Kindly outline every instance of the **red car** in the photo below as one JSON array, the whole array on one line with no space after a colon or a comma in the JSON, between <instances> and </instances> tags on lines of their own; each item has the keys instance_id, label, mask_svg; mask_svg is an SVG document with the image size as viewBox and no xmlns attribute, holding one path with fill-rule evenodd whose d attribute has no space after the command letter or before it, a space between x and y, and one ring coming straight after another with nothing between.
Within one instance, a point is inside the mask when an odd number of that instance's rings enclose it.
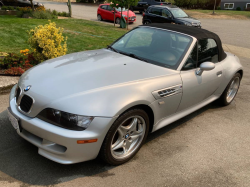
<instances>
[{"instance_id":1,"label":"red car","mask_svg":"<svg viewBox=\"0 0 250 187\"><path fill-rule=\"evenodd\" d=\"M99 21L104 20L114 21L114 9L109 5L111 4L100 4L97 11L97 17ZM115 8L115 22L118 24L120 24L121 16L121 7L117 8ZM129 23L132 23L136 21L136 16L133 12L129 10ZM127 13L127 9L123 8L122 10L122 14L126 21L127 21L128 18Z\"/></svg>"}]
</instances>

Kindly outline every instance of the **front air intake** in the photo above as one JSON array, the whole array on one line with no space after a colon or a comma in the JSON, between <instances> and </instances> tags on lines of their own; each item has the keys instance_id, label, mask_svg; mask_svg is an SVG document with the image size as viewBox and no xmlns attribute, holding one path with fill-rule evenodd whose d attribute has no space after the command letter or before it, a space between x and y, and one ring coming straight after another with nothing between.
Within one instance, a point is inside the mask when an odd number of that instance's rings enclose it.
<instances>
[{"instance_id":1,"label":"front air intake","mask_svg":"<svg viewBox=\"0 0 250 187\"><path fill-rule=\"evenodd\" d=\"M18 87L16 91L15 98L16 96L16 102L17 102L21 92L21 89Z\"/></svg>"},{"instance_id":2,"label":"front air intake","mask_svg":"<svg viewBox=\"0 0 250 187\"><path fill-rule=\"evenodd\" d=\"M25 112L28 113L30 110L33 103L33 99L30 97L26 95L24 95L21 100L20 105L20 109Z\"/></svg>"}]
</instances>

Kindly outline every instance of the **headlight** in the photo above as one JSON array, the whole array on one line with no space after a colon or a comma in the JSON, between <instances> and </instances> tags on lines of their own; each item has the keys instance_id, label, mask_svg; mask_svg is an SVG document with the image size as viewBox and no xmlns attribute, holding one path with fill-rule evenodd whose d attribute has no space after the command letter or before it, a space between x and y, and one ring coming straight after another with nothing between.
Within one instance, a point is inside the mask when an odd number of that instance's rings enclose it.
<instances>
[{"instance_id":1,"label":"headlight","mask_svg":"<svg viewBox=\"0 0 250 187\"><path fill-rule=\"evenodd\" d=\"M123 17L127 17L127 15L122 15Z\"/></svg>"},{"instance_id":2,"label":"headlight","mask_svg":"<svg viewBox=\"0 0 250 187\"><path fill-rule=\"evenodd\" d=\"M188 26L192 26L192 24L187 22L184 22L184 25Z\"/></svg>"},{"instance_id":3,"label":"headlight","mask_svg":"<svg viewBox=\"0 0 250 187\"><path fill-rule=\"evenodd\" d=\"M41 112L38 114L37 118L47 122L67 129L80 131L85 130L90 124L94 118L95 117L84 116L72 114L57 110L49 108L45 109Z\"/></svg>"}]
</instances>

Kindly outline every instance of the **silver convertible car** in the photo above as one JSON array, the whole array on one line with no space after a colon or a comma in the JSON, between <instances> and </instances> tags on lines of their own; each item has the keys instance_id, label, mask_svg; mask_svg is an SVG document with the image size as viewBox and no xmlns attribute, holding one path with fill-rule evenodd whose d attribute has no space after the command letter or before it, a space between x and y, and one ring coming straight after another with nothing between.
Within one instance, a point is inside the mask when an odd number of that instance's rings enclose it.
<instances>
[{"instance_id":1,"label":"silver convertible car","mask_svg":"<svg viewBox=\"0 0 250 187\"><path fill-rule=\"evenodd\" d=\"M61 164L70 164L95 159L98 155L109 164L116 165L122 164L131 159L139 150L145 141L147 135L187 115L216 100L223 106L230 104L236 96L243 73L242 67L237 56L224 52L219 37L215 34L206 30L178 25L164 24L151 24L138 27L127 33L105 49L74 53L46 61L29 70L22 75L17 85L12 88L10 95L10 107L8 108L9 118L13 126L21 137L38 147L38 154Z\"/></svg>"}]
</instances>

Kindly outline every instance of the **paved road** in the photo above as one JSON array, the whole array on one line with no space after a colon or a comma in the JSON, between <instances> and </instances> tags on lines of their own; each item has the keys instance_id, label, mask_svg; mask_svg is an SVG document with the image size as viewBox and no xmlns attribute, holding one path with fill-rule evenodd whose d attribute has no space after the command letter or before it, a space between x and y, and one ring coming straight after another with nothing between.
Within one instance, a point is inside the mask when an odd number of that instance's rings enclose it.
<instances>
[{"instance_id":1,"label":"paved road","mask_svg":"<svg viewBox=\"0 0 250 187\"><path fill-rule=\"evenodd\" d=\"M203 28L214 32L218 34L221 38L223 43L246 48L250 48L250 33L249 35L250 29L250 20L241 20L209 19L200 19L202 23ZM89 6L78 4L72 4L72 7L73 17L78 18L90 20L97 21L97 6ZM53 2L45 1L47 0L42 0L45 5L46 8L54 9L60 11L68 11L68 9L66 3ZM130 24L130 28L137 26L142 24L142 15L137 13L136 12L137 19L136 23L132 24ZM106 23L113 24L110 22L104 21Z\"/></svg>"},{"instance_id":2,"label":"paved road","mask_svg":"<svg viewBox=\"0 0 250 187\"><path fill-rule=\"evenodd\" d=\"M105 164L99 160L95 160L83 163L71 165L61 165L53 162L37 154L37 148L19 137L14 130L8 120L7 113L5 109L8 105L8 95L0 95L0 162L0 186L25 186L34 185L77 186L127 186L171 186L200 187L213 186L227 187L232 186L249 187L250 182L250 116L248 115L250 110L250 66L249 59L244 58L240 58L245 69L244 77L238 94L235 100L231 105L221 108L214 104L211 104L172 124L154 133L150 134L146 143L132 161L117 167L113 167Z\"/></svg>"}]
</instances>

